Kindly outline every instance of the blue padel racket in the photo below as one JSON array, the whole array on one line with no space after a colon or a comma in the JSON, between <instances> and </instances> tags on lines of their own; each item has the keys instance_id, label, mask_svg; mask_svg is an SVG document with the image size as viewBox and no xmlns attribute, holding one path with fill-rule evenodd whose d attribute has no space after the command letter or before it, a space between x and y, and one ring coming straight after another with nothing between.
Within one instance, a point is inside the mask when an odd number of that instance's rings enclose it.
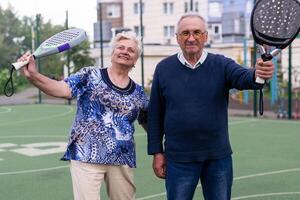
<instances>
[{"instance_id":1,"label":"blue padel racket","mask_svg":"<svg viewBox=\"0 0 300 200\"><path fill-rule=\"evenodd\" d=\"M72 29L65 30L54 35L46 40L37 48L33 54L34 59L52 55L58 53L68 50L77 45L78 45L87 39L87 35L85 31L81 29L76 28L72 28ZM25 61L23 62L16 62L12 64L12 67L10 73L10 77L5 85L4 90L4 94L9 97L13 95L14 91L12 79L12 75L14 70L18 70L25 66L29 63L29 61ZM9 94L7 91L7 87L10 82L11 84L11 91Z\"/></svg>"},{"instance_id":2,"label":"blue padel racket","mask_svg":"<svg viewBox=\"0 0 300 200\"><path fill-rule=\"evenodd\" d=\"M272 59L274 55L275 56L283 49L292 43L299 33L300 29L300 4L298 0L258 0L254 6L251 16L251 29L253 37L258 46L263 61L267 61ZM263 115L263 94L261 89L260 92L260 114ZM262 45L268 45L276 48L268 53ZM256 82L263 84L265 81L257 76Z\"/></svg>"}]
</instances>

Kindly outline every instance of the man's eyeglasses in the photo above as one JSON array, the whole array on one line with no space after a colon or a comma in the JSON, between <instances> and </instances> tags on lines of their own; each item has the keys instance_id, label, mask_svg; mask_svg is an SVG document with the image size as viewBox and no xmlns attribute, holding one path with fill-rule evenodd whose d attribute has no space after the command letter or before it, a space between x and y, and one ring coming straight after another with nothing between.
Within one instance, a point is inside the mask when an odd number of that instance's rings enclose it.
<instances>
[{"instance_id":1,"label":"man's eyeglasses","mask_svg":"<svg viewBox=\"0 0 300 200\"><path fill-rule=\"evenodd\" d=\"M201 32L203 31L197 30L193 31L182 31L182 32L178 34L180 38L186 40L184 39L188 39L191 35L195 38L193 39L203 39L205 35L207 32L208 31Z\"/></svg>"}]
</instances>

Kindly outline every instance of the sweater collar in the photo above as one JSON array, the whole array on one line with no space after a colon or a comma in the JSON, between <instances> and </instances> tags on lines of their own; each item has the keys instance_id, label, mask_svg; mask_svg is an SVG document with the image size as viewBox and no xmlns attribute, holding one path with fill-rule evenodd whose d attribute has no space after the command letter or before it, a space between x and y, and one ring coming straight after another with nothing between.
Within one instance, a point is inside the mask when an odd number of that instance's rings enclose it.
<instances>
[{"instance_id":1,"label":"sweater collar","mask_svg":"<svg viewBox=\"0 0 300 200\"><path fill-rule=\"evenodd\" d=\"M199 60L198 60L195 65L190 64L185 58L182 51L180 52L178 52L177 57L179 60L183 65L192 69L194 69L200 66L205 60L208 54L204 49L202 52L201 58L200 56Z\"/></svg>"}]
</instances>

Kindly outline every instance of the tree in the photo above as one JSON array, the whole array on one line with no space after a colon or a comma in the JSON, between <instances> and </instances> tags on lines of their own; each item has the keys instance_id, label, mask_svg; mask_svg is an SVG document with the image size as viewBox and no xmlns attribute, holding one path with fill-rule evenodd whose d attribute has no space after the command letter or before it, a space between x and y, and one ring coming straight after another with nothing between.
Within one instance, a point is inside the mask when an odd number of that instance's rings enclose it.
<instances>
[{"instance_id":1,"label":"tree","mask_svg":"<svg viewBox=\"0 0 300 200\"><path fill-rule=\"evenodd\" d=\"M17 18L12 8L7 8L9 9L3 10L0 6L0 62L0 70L9 67L12 60L17 60L15 59L21 55L19 54L24 52L24 49L29 48L25 44L23 40L26 38L26 28L24 28L24 24Z\"/></svg>"},{"instance_id":2,"label":"tree","mask_svg":"<svg viewBox=\"0 0 300 200\"><path fill-rule=\"evenodd\" d=\"M88 41L85 41L80 45L72 49L71 48L70 55L70 59L73 61L74 65L74 71L78 71L81 68L85 66L91 66L95 64L95 60L89 57L89 47L90 45Z\"/></svg>"}]
</instances>

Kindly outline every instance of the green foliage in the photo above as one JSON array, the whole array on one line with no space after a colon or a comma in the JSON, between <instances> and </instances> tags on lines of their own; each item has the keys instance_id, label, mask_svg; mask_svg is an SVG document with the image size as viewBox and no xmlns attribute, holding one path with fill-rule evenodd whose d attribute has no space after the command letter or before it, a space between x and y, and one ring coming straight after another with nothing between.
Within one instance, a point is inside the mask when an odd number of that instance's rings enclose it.
<instances>
[{"instance_id":1,"label":"green foliage","mask_svg":"<svg viewBox=\"0 0 300 200\"><path fill-rule=\"evenodd\" d=\"M25 77L21 76L19 73L14 73L13 76L13 84L15 92L18 91L22 88L27 86L28 84L28 82ZM0 71L0 87L1 85L0 91L0 95L4 94L4 87L8 80L10 75L10 70L6 69L4 69ZM9 82L8 86L8 90L10 93L11 86Z\"/></svg>"},{"instance_id":2,"label":"green foliage","mask_svg":"<svg viewBox=\"0 0 300 200\"><path fill-rule=\"evenodd\" d=\"M69 55L70 55L70 59L73 61L74 67L74 71L77 71L83 67L88 66L92 66L95 64L95 60L89 57L89 45L90 45L88 41L85 41L80 45L70 50Z\"/></svg>"},{"instance_id":3,"label":"green foliage","mask_svg":"<svg viewBox=\"0 0 300 200\"><path fill-rule=\"evenodd\" d=\"M9 9L3 10L0 6L0 62L0 70L6 66L10 66L11 60L16 60L16 58L20 56L20 53L22 53L24 49L29 47L25 47L23 41L25 36L27 35L25 26L16 16L12 9L8 8Z\"/></svg>"}]
</instances>

